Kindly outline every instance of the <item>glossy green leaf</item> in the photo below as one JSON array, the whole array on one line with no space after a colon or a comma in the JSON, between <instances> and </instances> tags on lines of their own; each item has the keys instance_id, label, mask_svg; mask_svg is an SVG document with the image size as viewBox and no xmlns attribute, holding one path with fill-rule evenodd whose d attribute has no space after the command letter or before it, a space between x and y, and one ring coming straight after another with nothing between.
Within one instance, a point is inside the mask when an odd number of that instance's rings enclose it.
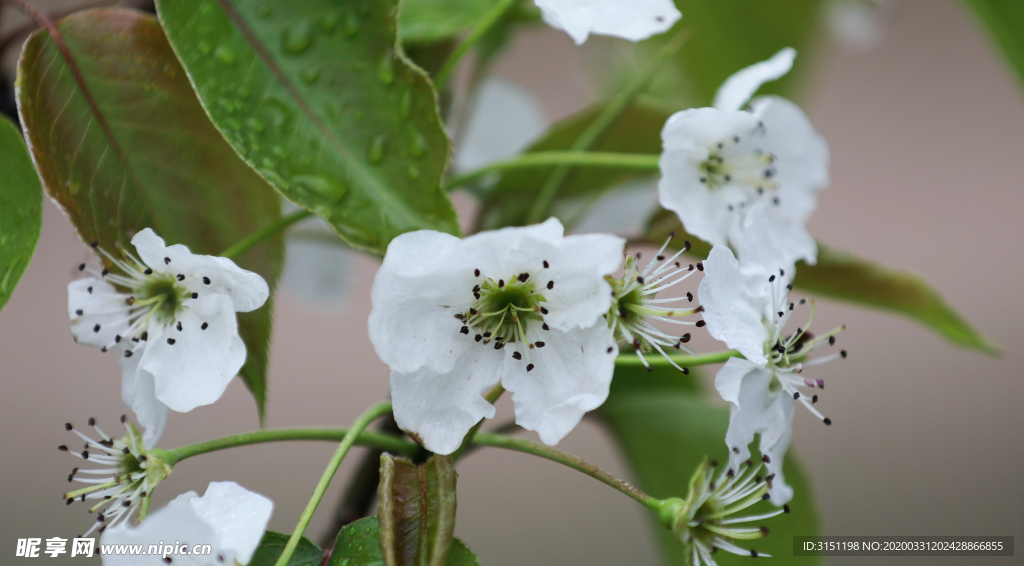
<instances>
[{"instance_id":1,"label":"glossy green leaf","mask_svg":"<svg viewBox=\"0 0 1024 566\"><path fill-rule=\"evenodd\" d=\"M481 214L481 226L486 229L525 223L530 207L555 167L537 167L506 171L495 186L485 192ZM670 114L666 109L635 102L625 110L591 149L597 151L649 154L658 154L662 151L660 133ZM560 212L563 221L568 224L607 190L630 180L651 175L651 171L632 169L575 167L563 183L553 202L553 209ZM566 151L606 106L604 102L566 119L553 126L544 137L532 145L527 152Z\"/></svg>"},{"instance_id":2,"label":"glossy green leaf","mask_svg":"<svg viewBox=\"0 0 1024 566\"><path fill-rule=\"evenodd\" d=\"M430 42L449 38L467 30L498 3L498 0L404 0L401 4L400 35L403 42Z\"/></svg>"},{"instance_id":3,"label":"glossy green leaf","mask_svg":"<svg viewBox=\"0 0 1024 566\"><path fill-rule=\"evenodd\" d=\"M6 304L32 257L40 234L42 215L42 188L21 133L8 119L0 117L0 310Z\"/></svg>"},{"instance_id":4,"label":"glossy green leaf","mask_svg":"<svg viewBox=\"0 0 1024 566\"><path fill-rule=\"evenodd\" d=\"M641 488L657 498L686 497L690 480L705 456L723 462L727 462L728 454L724 439L729 419L728 409L716 407L692 395L665 387L659 391L643 390L623 390L611 395L599 413L615 435L639 481ZM795 490L795 497L790 503L793 512L763 521L772 531L766 538L749 543L740 541L739 546L771 554L776 563L790 565L809 565L822 563L819 557L792 557L792 535L816 535L821 531L811 485L796 459L788 454L784 464L786 480ZM682 552L682 545L657 520L652 520L665 562L670 565L689 566L688 558ZM714 558L720 565L748 564L751 559L719 551ZM769 502L761 502L749 510L751 515L775 509Z\"/></svg>"},{"instance_id":5,"label":"glossy green leaf","mask_svg":"<svg viewBox=\"0 0 1024 566\"><path fill-rule=\"evenodd\" d=\"M456 505L456 474L451 457L436 455L423 464L417 466L407 459L386 454L381 455L380 480L378 491L378 515L380 527L380 546L387 566L442 566L446 563L454 533Z\"/></svg>"},{"instance_id":6,"label":"glossy green leaf","mask_svg":"<svg viewBox=\"0 0 1024 566\"><path fill-rule=\"evenodd\" d=\"M19 112L46 190L64 211L84 242L96 241L109 252L134 251L129 242L133 234L149 226L170 244L181 243L198 253L216 254L257 230L280 219L280 199L273 190L237 156L206 117L156 18L134 10L108 9L79 12L59 22L57 27L75 65L69 65L47 33L38 30L26 43L18 67ZM239 315L239 330L249 354L241 375L256 399L261 417L266 395L266 377L272 306L270 302L261 309ZM274 288L283 263L283 242L275 236L236 258L238 265L258 273Z\"/></svg>"},{"instance_id":7,"label":"glossy green leaf","mask_svg":"<svg viewBox=\"0 0 1024 566\"><path fill-rule=\"evenodd\" d=\"M267 531L264 535L260 544L247 566L274 566L281 554L291 535ZM303 536L287 564L289 566L320 566L324 556L324 552Z\"/></svg>"},{"instance_id":8,"label":"glossy green leaf","mask_svg":"<svg viewBox=\"0 0 1024 566\"><path fill-rule=\"evenodd\" d=\"M343 528L338 535L328 566L381 566L385 564L379 543L379 525L377 517L367 517L350 524ZM445 566L479 566L480 562L478 557L458 539L453 539Z\"/></svg>"},{"instance_id":9,"label":"glossy green leaf","mask_svg":"<svg viewBox=\"0 0 1024 566\"><path fill-rule=\"evenodd\" d=\"M816 265L797 264L797 273L794 283L796 287L828 297L897 313L915 320L954 344L992 354L998 353L998 347L972 326L935 290L921 277L908 271L892 269L818 242L818 256ZM698 257L706 257L710 250L708 244L686 234L674 213L662 210L653 217L649 225L648 241L662 243L670 230L677 233L677 243L688 239L692 244L691 253Z\"/></svg>"},{"instance_id":10,"label":"glossy green leaf","mask_svg":"<svg viewBox=\"0 0 1024 566\"><path fill-rule=\"evenodd\" d=\"M1013 66L1018 78L1024 87L1024 3L1016 0L964 0L972 8L998 44L1009 63Z\"/></svg>"},{"instance_id":11,"label":"glossy green leaf","mask_svg":"<svg viewBox=\"0 0 1024 566\"><path fill-rule=\"evenodd\" d=\"M254 3L234 0L158 0L160 19L208 114L234 149L288 199L323 216L339 235L355 247L382 254L393 237L412 230L429 229L458 233L455 211L439 184L447 164L450 144L439 117L434 89L425 74L406 59L396 41L396 0L340 3L330 0L268 0Z\"/></svg>"}]
</instances>

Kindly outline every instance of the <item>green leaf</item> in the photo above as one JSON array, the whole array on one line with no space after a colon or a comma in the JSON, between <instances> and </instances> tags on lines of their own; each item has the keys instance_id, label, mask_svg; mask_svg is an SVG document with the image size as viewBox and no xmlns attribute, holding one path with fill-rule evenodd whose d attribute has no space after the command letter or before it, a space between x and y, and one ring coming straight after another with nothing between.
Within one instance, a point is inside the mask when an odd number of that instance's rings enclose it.
<instances>
[{"instance_id":1,"label":"green leaf","mask_svg":"<svg viewBox=\"0 0 1024 566\"><path fill-rule=\"evenodd\" d=\"M1001 48L1005 56L1016 72L1018 78L1024 87L1024 3L1013 0L964 0L972 8Z\"/></svg>"},{"instance_id":2,"label":"green leaf","mask_svg":"<svg viewBox=\"0 0 1024 566\"><path fill-rule=\"evenodd\" d=\"M380 482L378 489L378 516L380 523L381 548L386 566L443 566L447 560L454 531L456 504L456 473L450 456L435 455L419 467L403 457L396 458L386 453L381 455Z\"/></svg>"},{"instance_id":3,"label":"green leaf","mask_svg":"<svg viewBox=\"0 0 1024 566\"><path fill-rule=\"evenodd\" d=\"M274 566L281 554L291 535L267 531L264 535L260 544L247 566ZM303 536L287 564L289 566L320 566L324 556L324 552Z\"/></svg>"},{"instance_id":4,"label":"green leaf","mask_svg":"<svg viewBox=\"0 0 1024 566\"><path fill-rule=\"evenodd\" d=\"M459 34L468 29L497 4L499 0L404 0L401 4L400 35L403 42L431 42L449 38Z\"/></svg>"},{"instance_id":5,"label":"green leaf","mask_svg":"<svg viewBox=\"0 0 1024 566\"><path fill-rule=\"evenodd\" d=\"M440 185L449 155L449 142L439 117L435 92L426 74L407 60L396 41L396 0L350 3L325 0L243 2L235 0L161 0L156 3L162 23L208 114L234 149L288 199L319 214L352 246L382 254L393 237L408 231L428 228L458 234L455 211Z\"/></svg>"},{"instance_id":6,"label":"green leaf","mask_svg":"<svg viewBox=\"0 0 1024 566\"><path fill-rule=\"evenodd\" d=\"M71 67L45 31L37 31L27 41L18 66L18 96L22 121L46 191L59 204L85 243L96 241L109 252L133 251L129 238L148 226L170 243L182 243L196 253L216 254L249 234L280 219L280 199L273 190L235 154L207 118L155 18L134 10L107 9L79 12L59 22L57 28L75 64ZM266 374L272 307L270 302L260 309L239 315L239 331L249 354L241 375L255 397L261 417L266 396ZM274 288L283 264L283 242L275 236L235 259L239 266L258 273Z\"/></svg>"},{"instance_id":7,"label":"green leaf","mask_svg":"<svg viewBox=\"0 0 1024 566\"><path fill-rule=\"evenodd\" d=\"M481 213L481 227L488 229L525 223L530 207L555 167L538 167L513 170L504 173L498 183L484 195ZM591 150L628 153L661 154L660 133L671 112L649 104L633 103L623 112ZM633 169L575 167L566 179L553 202L553 208L567 225L607 190L627 181L651 175L650 171ZM600 103L554 125L545 136L530 147L526 152L555 151L566 151L604 109L606 103Z\"/></svg>"},{"instance_id":8,"label":"green leaf","mask_svg":"<svg viewBox=\"0 0 1024 566\"><path fill-rule=\"evenodd\" d=\"M992 354L999 353L998 347L972 326L954 309L921 277L908 271L892 269L818 242L818 256L816 265L797 264L797 274L793 285L804 290L840 300L893 312L906 316L929 328L951 343ZM679 243L688 239L692 244L691 254L705 258L711 249L709 245L685 233L674 213L662 209L650 220L647 239L660 245L665 239L669 231L675 231Z\"/></svg>"},{"instance_id":9,"label":"green leaf","mask_svg":"<svg viewBox=\"0 0 1024 566\"><path fill-rule=\"evenodd\" d=\"M6 304L32 257L40 233L42 216L42 187L21 134L15 125L5 118L0 118L0 283L0 310Z\"/></svg>"},{"instance_id":10,"label":"green leaf","mask_svg":"<svg viewBox=\"0 0 1024 566\"><path fill-rule=\"evenodd\" d=\"M818 242L818 263L813 266L798 263L795 284L805 290L859 304L896 312L909 317L928 327L952 343L992 354L999 353L998 347L972 326L961 316L921 277L911 272L887 268L870 261L859 258L848 252L837 250Z\"/></svg>"},{"instance_id":11,"label":"green leaf","mask_svg":"<svg viewBox=\"0 0 1024 566\"><path fill-rule=\"evenodd\" d=\"M385 564L379 544L379 525L377 517L367 517L350 524L343 528L338 535L328 566L381 566ZM451 548L447 559L446 566L480 566L479 558L458 539L452 539Z\"/></svg>"},{"instance_id":12,"label":"green leaf","mask_svg":"<svg viewBox=\"0 0 1024 566\"><path fill-rule=\"evenodd\" d=\"M729 409L716 407L694 396L666 388L656 392L648 390L624 391L611 395L599 413L612 430L645 491L657 498L686 497L691 477L706 456L724 463L729 458L724 439L729 419ZM811 485L796 459L788 454L784 464L786 480L796 491L790 505L793 512L763 521L772 531L766 538L749 543L740 542L740 546L771 554L778 563L789 565L809 565L822 563L818 557L792 557L792 535L817 535L820 529ZM667 565L690 565L681 545L655 518L652 523ZM747 565L751 559L719 551L714 559L724 566L734 564ZM750 509L752 515L775 509L769 502L763 502Z\"/></svg>"}]
</instances>

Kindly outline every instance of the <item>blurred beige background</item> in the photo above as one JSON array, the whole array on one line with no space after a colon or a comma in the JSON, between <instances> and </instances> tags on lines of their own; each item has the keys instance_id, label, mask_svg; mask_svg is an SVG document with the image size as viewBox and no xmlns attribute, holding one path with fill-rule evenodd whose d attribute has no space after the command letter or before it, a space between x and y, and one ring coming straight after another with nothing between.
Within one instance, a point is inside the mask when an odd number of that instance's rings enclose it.
<instances>
[{"instance_id":1,"label":"blurred beige background","mask_svg":"<svg viewBox=\"0 0 1024 566\"><path fill-rule=\"evenodd\" d=\"M824 195L809 228L820 239L892 265L919 271L1006 352L1000 360L959 349L905 319L825 301L818 309L822 327L845 322L849 329L842 337L851 359L820 368L830 385L824 400L836 425L827 429L799 410L794 445L813 477L828 534L1015 535L1021 545L1023 459L1021 406L1024 399L1024 272L1020 258L1024 235L1024 92L969 14L951 0L916 0L892 10L881 45L862 54L826 47L801 101L831 146L833 185ZM55 448L72 439L62 425L95 416L110 432L122 412L116 359L73 343L68 328L65 289L75 266L90 255L54 207L47 205L37 254L9 305L0 314L0 562L11 563L16 537L75 536L91 521L80 504L66 509L61 499L67 473L77 462ZM491 566L526 564L655 564L657 558L642 510L628 499L595 482L547 462L510 452L479 452L460 464L458 534ZM325 317L300 306L286 291L277 296L267 426L346 425L366 406L387 396L387 370L372 353L365 327L375 261L363 257L352 262L351 299L339 313ZM272 498L276 504L271 529L291 530L334 447L329 444L289 444L243 448L182 463L158 491L157 505L186 490L203 491L210 480L232 480ZM499 73L535 90L555 119L575 110L593 94L578 52L563 33L540 28L523 36L497 68ZM172 447L256 427L255 407L237 379L220 402L185 415L172 414L162 446ZM561 447L628 476L606 436L586 422ZM340 490L358 457L345 463L309 533L322 534ZM907 558L897 564L1013 564L1015 559ZM829 564L887 563L886 559L845 558Z\"/></svg>"}]
</instances>

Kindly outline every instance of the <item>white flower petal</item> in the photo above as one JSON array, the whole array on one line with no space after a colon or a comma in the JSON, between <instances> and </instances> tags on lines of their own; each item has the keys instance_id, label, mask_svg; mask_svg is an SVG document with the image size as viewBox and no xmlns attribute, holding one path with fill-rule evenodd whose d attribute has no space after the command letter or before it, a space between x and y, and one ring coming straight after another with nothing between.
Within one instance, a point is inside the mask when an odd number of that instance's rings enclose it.
<instances>
[{"instance_id":1,"label":"white flower petal","mask_svg":"<svg viewBox=\"0 0 1024 566\"><path fill-rule=\"evenodd\" d=\"M105 281L93 278L74 280L68 286L68 306L72 335L78 343L100 348L113 344L116 336L126 331L129 325L129 308L123 296L118 296L115 288Z\"/></svg>"},{"instance_id":2,"label":"white flower petal","mask_svg":"<svg viewBox=\"0 0 1024 566\"><path fill-rule=\"evenodd\" d=\"M713 106L718 109L728 111L739 110L754 94L764 83L778 79L788 73L792 66L796 53L794 49L787 47L779 51L768 60L756 63L737 72L728 78L721 86L716 94Z\"/></svg>"},{"instance_id":3,"label":"white flower petal","mask_svg":"<svg viewBox=\"0 0 1024 566\"><path fill-rule=\"evenodd\" d=\"M730 234L738 230L740 220L737 214L729 209L731 204L746 200L746 193L740 188L731 184L714 188L700 180L707 175L701 167L710 157L710 150L720 143L732 140L736 137L746 139L751 131L757 128L758 118L748 112L727 112L712 108L699 108L677 112L667 121L662 131L663 151L660 160L662 178L658 185L659 201L663 207L676 213L689 233L713 245L727 245Z\"/></svg>"},{"instance_id":4,"label":"white flower petal","mask_svg":"<svg viewBox=\"0 0 1024 566\"><path fill-rule=\"evenodd\" d=\"M725 441L730 451L730 463L734 469L742 462L750 458L749 444L760 434L760 450L771 460L766 464L767 470L777 475L773 482L772 500L777 506L787 502L792 498L792 490L785 484L782 472L782 463L792 434L793 400L785 394L770 389L774 378L771 370L747 366L751 370L742 375L736 402L731 403L730 422ZM732 382L741 372L741 365L734 364L722 381ZM725 365L719 373L727 371ZM720 379L716 378L716 388Z\"/></svg>"},{"instance_id":5,"label":"white flower petal","mask_svg":"<svg viewBox=\"0 0 1024 566\"><path fill-rule=\"evenodd\" d=\"M187 412L197 407L215 402L245 362L246 348L237 331L237 323L231 299L224 295L211 294L186 302L178 319L183 330L177 330L176 325L168 326L158 339L151 335L139 365L140 369L151 373L155 381L157 399L176 412Z\"/></svg>"},{"instance_id":6,"label":"white flower petal","mask_svg":"<svg viewBox=\"0 0 1024 566\"><path fill-rule=\"evenodd\" d=\"M748 360L740 358L730 358L719 371L715 379L715 386L723 400L727 401L737 406L740 406L740 391L743 378L750 372L760 369L758 365Z\"/></svg>"},{"instance_id":7,"label":"white flower petal","mask_svg":"<svg viewBox=\"0 0 1024 566\"><path fill-rule=\"evenodd\" d=\"M506 363L504 353L489 346L470 342L463 342L470 347L460 348L460 355L449 372L439 373L425 367L406 373L392 372L390 380L395 419L401 429L419 437L421 444L432 452L447 455L458 449L469 430L483 418L493 418L496 409L483 398L484 394L499 382Z\"/></svg>"},{"instance_id":8,"label":"white flower petal","mask_svg":"<svg viewBox=\"0 0 1024 566\"><path fill-rule=\"evenodd\" d=\"M817 245L802 223L792 221L783 217L775 207L760 201L748 212L743 231L738 237L738 253L741 264L741 270L745 276L767 284L767 278L773 274L778 275L781 268L790 280L795 273L795 263L801 259L810 264L815 264Z\"/></svg>"},{"instance_id":9,"label":"white flower petal","mask_svg":"<svg viewBox=\"0 0 1024 566\"><path fill-rule=\"evenodd\" d=\"M765 298L750 292L750 280L740 271L740 264L728 247L715 246L704 263L705 275L698 288L699 303L704 307L704 317L709 333L717 339L725 342L728 346L741 352L746 358L760 367L764 367L767 362L764 350L769 334L762 322L762 317L765 307Z\"/></svg>"},{"instance_id":10,"label":"white flower petal","mask_svg":"<svg viewBox=\"0 0 1024 566\"><path fill-rule=\"evenodd\" d=\"M273 510L273 502L262 495L249 491L233 482L211 482L202 498L192 498L190 502L198 518L211 527L218 538L220 547L231 549L235 554L235 560L246 565L259 545Z\"/></svg>"},{"instance_id":11,"label":"white flower petal","mask_svg":"<svg viewBox=\"0 0 1024 566\"><path fill-rule=\"evenodd\" d=\"M138 368L142 355L137 355L127 358L121 355L119 359L122 369L122 398L124 402L135 414L137 422L145 429L142 436L144 445L148 449L154 448L161 437L166 426L168 407L156 399L154 377L148 372Z\"/></svg>"},{"instance_id":12,"label":"white flower petal","mask_svg":"<svg viewBox=\"0 0 1024 566\"><path fill-rule=\"evenodd\" d=\"M758 98L751 102L752 113L765 124L760 143L764 150L775 156L776 180L779 188L775 195L779 198L779 209L787 218L805 224L817 206L816 194L830 184L828 143L815 131L809 119L797 105L783 98L771 96Z\"/></svg>"},{"instance_id":13,"label":"white flower petal","mask_svg":"<svg viewBox=\"0 0 1024 566\"><path fill-rule=\"evenodd\" d=\"M409 373L424 367L436 373L446 373L454 367L465 337L458 333L460 326L454 315L466 312L473 298L469 291L475 283L473 269L459 253L460 239L435 231L423 230L400 235L392 240L374 282L371 294L372 306L368 321L369 337L377 354L394 372Z\"/></svg>"},{"instance_id":14,"label":"white flower petal","mask_svg":"<svg viewBox=\"0 0 1024 566\"><path fill-rule=\"evenodd\" d=\"M185 277L181 284L190 291L197 292L201 296L212 293L222 294L231 298L235 312L249 312L262 306L269 296L269 287L263 278L257 274L240 268L231 260L220 257L192 254L185 245L165 246L164 240L147 228L136 234L132 240L141 260L156 272Z\"/></svg>"},{"instance_id":15,"label":"white flower petal","mask_svg":"<svg viewBox=\"0 0 1024 566\"><path fill-rule=\"evenodd\" d=\"M217 562L218 555L222 556L228 565L234 561L234 554L228 549L223 549L218 546L216 533L205 523L196 517L191 501L198 498L195 492L187 492L174 499L165 507L150 514L143 522L136 526L130 526L128 522L123 522L115 527L106 530L99 541L100 545L140 545L145 549L154 544L159 545L161 540L168 544L173 544L175 540L187 542L191 551L193 545L210 544L213 548L212 555L175 556L171 559L183 558L182 562L189 560L197 566L223 566L224 562ZM102 555L103 566L167 566L161 554L130 555L126 553Z\"/></svg>"},{"instance_id":16,"label":"white flower petal","mask_svg":"<svg viewBox=\"0 0 1024 566\"><path fill-rule=\"evenodd\" d=\"M536 275L538 287L545 298L550 312L544 319L552 329L566 330L590 327L607 312L611 305L611 288L604 276L613 273L621 266L625 239L605 234L588 234L550 240L524 238L517 249L510 250L507 264L511 273L538 267L538 259L548 262L549 267L539 271ZM550 281L552 288L547 290Z\"/></svg>"},{"instance_id":17,"label":"white flower petal","mask_svg":"<svg viewBox=\"0 0 1024 566\"><path fill-rule=\"evenodd\" d=\"M638 41L667 30L683 16L670 0L535 0L536 5L541 9L543 18L550 26L566 31L578 45L584 43L590 33L619 37L633 41Z\"/></svg>"},{"instance_id":18,"label":"white flower petal","mask_svg":"<svg viewBox=\"0 0 1024 566\"><path fill-rule=\"evenodd\" d=\"M510 360L512 364L501 383L512 392L517 424L528 430L536 431L544 443L551 445L556 444L577 425L585 413L600 406L607 398L618 350L610 329L602 321L589 328L571 330L567 332L552 330L544 348L534 348L520 361ZM533 371L525 371L528 363L535 364Z\"/></svg>"},{"instance_id":19,"label":"white flower petal","mask_svg":"<svg viewBox=\"0 0 1024 566\"><path fill-rule=\"evenodd\" d=\"M188 492L177 497L164 508L152 513L139 526L129 526L126 522L106 530L100 540L100 544L120 544L140 545L145 549L161 541L169 546L179 543L187 545L189 552L197 545L211 545L211 554L169 554L173 563L201 566L221 566L225 564L248 563L263 534L272 509L272 503L267 499L229 482L211 484L202 499L193 492ZM164 557L158 554L129 555L125 554L111 554L102 556L104 566L165 566Z\"/></svg>"}]
</instances>

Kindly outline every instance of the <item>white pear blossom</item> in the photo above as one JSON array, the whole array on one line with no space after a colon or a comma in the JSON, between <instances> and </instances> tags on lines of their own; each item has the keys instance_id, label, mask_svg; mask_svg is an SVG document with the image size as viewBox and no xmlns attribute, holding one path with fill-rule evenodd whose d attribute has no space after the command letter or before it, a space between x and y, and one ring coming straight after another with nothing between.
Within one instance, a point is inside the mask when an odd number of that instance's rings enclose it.
<instances>
[{"instance_id":1,"label":"white pear blossom","mask_svg":"<svg viewBox=\"0 0 1024 566\"><path fill-rule=\"evenodd\" d=\"M99 467L89 468L75 467L68 476L68 482L80 482L87 487L66 492L63 496L68 506L75 502L97 501L89 508L89 513L97 513L95 524L82 536L87 536L98 528L102 532L109 528L128 521L135 512L147 507L153 488L170 474L171 469L159 458L147 451L136 428L122 416L121 421L127 431L122 438L111 438L99 428L94 418L88 419L88 424L100 436L99 440L92 439L78 430L70 423L65 423L65 429L86 441L81 452L64 445L59 446L60 450L83 460L83 464L87 463Z\"/></svg>"},{"instance_id":2,"label":"white pear blossom","mask_svg":"<svg viewBox=\"0 0 1024 566\"><path fill-rule=\"evenodd\" d=\"M729 248L717 245L704 263L706 276L699 286L699 295L709 333L744 355L745 359L731 358L716 375L715 385L723 399L731 403L730 422L726 437L733 465L750 457L748 445L760 434L760 450L767 468L779 479L771 500L778 505L791 500L793 490L785 484L782 472L782 460L791 440L794 406L798 401L828 426L833 422L814 408L819 396L805 393L804 389L824 389L824 380L804 378L803 372L806 368L846 356L846 350L810 360L809 354L818 347L835 345L835 335L844 328L837 328L821 336L815 336L808 330L815 314L812 302L809 323L787 336L784 329L796 307L807 301L789 302L788 292L792 287L784 269L771 274L737 260Z\"/></svg>"},{"instance_id":3,"label":"white pear blossom","mask_svg":"<svg viewBox=\"0 0 1024 566\"><path fill-rule=\"evenodd\" d=\"M796 104L775 96L758 97L749 102L749 111L740 109L764 82L781 77L790 69L796 52L787 47L768 60L739 71L727 80L717 94L714 107L684 110L675 114L667 121L662 133L664 151L660 159L662 176L659 186L659 200L664 207L677 213L688 232L716 246L739 245L746 220L757 203L765 203L762 213L770 222L776 239L785 243L774 250L773 264L791 268L799 259L814 264L818 248L804 226L816 207L816 194L829 184L827 144Z\"/></svg>"},{"instance_id":4,"label":"white pear blossom","mask_svg":"<svg viewBox=\"0 0 1024 566\"><path fill-rule=\"evenodd\" d=\"M535 0L535 4L540 8L544 21L554 28L561 29L570 35L577 45L584 43L590 34L605 35L623 38L635 42L666 31L672 27L682 16L671 0Z\"/></svg>"},{"instance_id":5,"label":"white pear blossom","mask_svg":"<svg viewBox=\"0 0 1024 566\"><path fill-rule=\"evenodd\" d=\"M245 362L246 347L239 336L235 312L249 312L263 305L269 295L269 288L260 275L242 269L226 258L193 254L183 245L166 246L163 240L147 227L131 239L139 257L127 254L120 259L94 245L120 272L88 270L83 263L79 268L92 276L74 281L68 285L69 309L73 336L77 342L106 350L114 349L121 354L123 400L134 410L139 421L146 429L143 441L151 448L161 435L168 408L182 413L215 402Z\"/></svg>"},{"instance_id":6,"label":"white pear blossom","mask_svg":"<svg viewBox=\"0 0 1024 566\"><path fill-rule=\"evenodd\" d=\"M678 293L673 297L658 297L659 293L684 281L699 271L703 271L702 263L693 264L680 262L678 258L690 248L690 243L686 241L680 250L669 256L663 255L675 234L671 233L669 237L646 267L640 268L641 253L637 252L634 256L626 256L623 276L616 278L608 277L614 299L606 317L616 339L631 343L638 357L648 371L653 370L643 355L656 351L678 369L689 374L688 369L680 367L666 352L667 347L693 354L685 345L692 338L689 332L679 335L669 334L655 326L652 321L678 325L703 327L704 321L687 321L680 318L701 312L702 308L683 306L694 302L693 292Z\"/></svg>"},{"instance_id":7,"label":"white pear blossom","mask_svg":"<svg viewBox=\"0 0 1024 566\"><path fill-rule=\"evenodd\" d=\"M485 417L493 417L495 409L482 395L498 383L512 392L517 424L538 432L544 443L555 444L577 424L585 412L596 408L606 399L618 349L603 316L611 305L612 291L605 277L620 266L624 241L612 235L563 236L563 226L553 218L541 224L480 233L463 239L428 230L404 234L392 240L373 285L369 335L377 354L391 368L391 389L396 421L402 429L417 436L426 448L441 455L454 452L472 426Z\"/></svg>"},{"instance_id":8,"label":"white pear blossom","mask_svg":"<svg viewBox=\"0 0 1024 566\"><path fill-rule=\"evenodd\" d=\"M260 543L273 509L273 503L265 497L250 491L232 482L211 482L202 498L193 491L180 495L163 508L151 514L137 526L133 527L123 524L107 529L101 540L101 545L140 545L147 549L156 543L175 548L167 551L167 556L150 554L146 555L110 554L102 556L104 566L165 566L169 564L187 564L199 566L222 566L226 564L248 564ZM203 545L210 545L210 554L204 552Z\"/></svg>"},{"instance_id":9,"label":"white pear blossom","mask_svg":"<svg viewBox=\"0 0 1024 566\"><path fill-rule=\"evenodd\" d=\"M737 546L736 541L747 541L759 539L768 535L770 528L763 526L751 527L740 524L762 521L791 511L788 505L776 510L746 516L735 516L769 497L773 487L774 475L761 476L763 467L747 461L736 467L728 467L719 471L717 462L709 462L705 459L691 480L689 492L686 501L676 498L663 501L659 513L659 518L684 546L690 566L716 566L712 554L719 550L742 556L770 557L769 554Z\"/></svg>"}]
</instances>

